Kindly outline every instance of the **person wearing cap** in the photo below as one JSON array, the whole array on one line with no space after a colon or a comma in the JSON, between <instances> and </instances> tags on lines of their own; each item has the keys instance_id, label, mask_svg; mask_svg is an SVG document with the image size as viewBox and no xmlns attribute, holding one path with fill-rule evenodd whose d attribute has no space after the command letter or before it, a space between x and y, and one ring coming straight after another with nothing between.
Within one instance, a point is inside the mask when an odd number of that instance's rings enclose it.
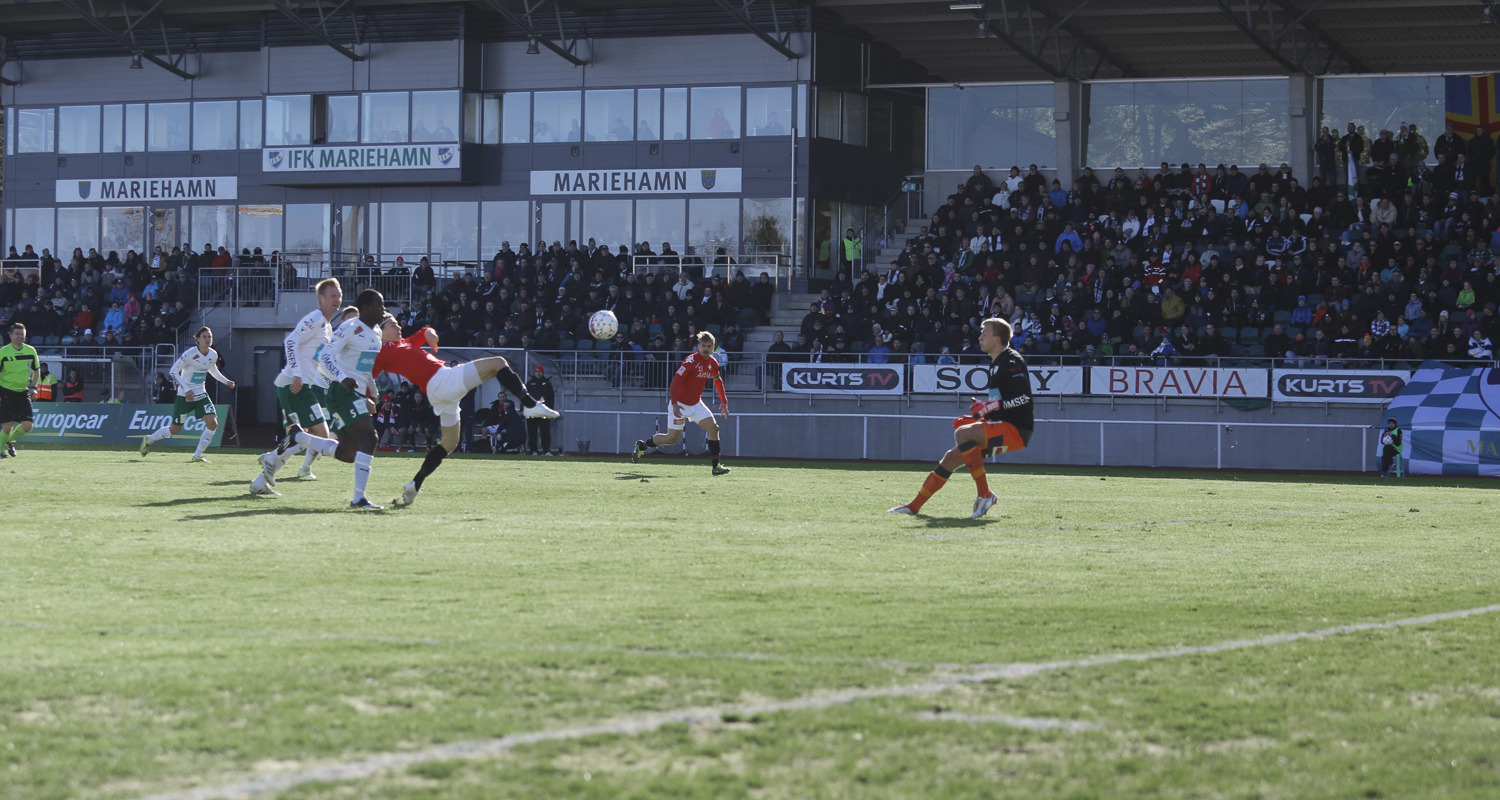
<instances>
[{"instance_id":1,"label":"person wearing cap","mask_svg":"<svg viewBox=\"0 0 1500 800\"><path fill-rule=\"evenodd\" d=\"M1402 452L1403 444L1403 434L1396 419L1393 415L1386 420L1386 427L1381 436L1381 478L1389 477L1391 469Z\"/></svg>"},{"instance_id":2,"label":"person wearing cap","mask_svg":"<svg viewBox=\"0 0 1500 800\"><path fill-rule=\"evenodd\" d=\"M526 421L527 438L526 443L526 452L531 455L543 454L551 456L551 430L550 419L530 418ZM532 375L526 384L526 390L533 397L545 404L550 408L554 407L555 389L550 379L546 376L544 366L538 365L533 368Z\"/></svg>"}]
</instances>

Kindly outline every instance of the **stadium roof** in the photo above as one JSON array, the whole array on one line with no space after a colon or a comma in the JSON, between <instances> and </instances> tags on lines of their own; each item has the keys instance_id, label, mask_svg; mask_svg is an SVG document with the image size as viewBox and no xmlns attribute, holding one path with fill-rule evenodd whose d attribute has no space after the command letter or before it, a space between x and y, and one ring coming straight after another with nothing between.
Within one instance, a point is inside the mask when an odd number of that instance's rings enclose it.
<instances>
[{"instance_id":1,"label":"stadium roof","mask_svg":"<svg viewBox=\"0 0 1500 800\"><path fill-rule=\"evenodd\" d=\"M1058 79L1151 78L1292 74L1463 72L1495 70L1500 25L1480 23L1487 0L915 0L751 0L631 0L273 0L110 0L0 0L0 33L6 40L0 59L21 60L137 51L255 49L265 44L348 44L356 40L417 40L463 36L484 39L529 38L529 28L560 44L573 37L733 32L757 27L771 47L786 41L776 32L809 28L864 34L924 68L935 82L967 83Z\"/></svg>"}]
</instances>

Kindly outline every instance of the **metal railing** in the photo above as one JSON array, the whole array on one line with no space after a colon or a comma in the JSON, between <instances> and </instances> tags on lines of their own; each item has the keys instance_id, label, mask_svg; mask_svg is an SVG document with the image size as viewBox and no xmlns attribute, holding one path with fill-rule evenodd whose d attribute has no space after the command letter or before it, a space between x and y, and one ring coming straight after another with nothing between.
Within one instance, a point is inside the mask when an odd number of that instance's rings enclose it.
<instances>
[{"instance_id":1,"label":"metal railing","mask_svg":"<svg viewBox=\"0 0 1500 800\"><path fill-rule=\"evenodd\" d=\"M198 293L198 306L203 307L223 307L236 308L259 307L275 307L281 290L281 274L269 265L265 267L246 267L222 269L207 269L200 272L197 279Z\"/></svg>"},{"instance_id":2,"label":"metal railing","mask_svg":"<svg viewBox=\"0 0 1500 800\"><path fill-rule=\"evenodd\" d=\"M156 372L165 372L176 359L176 346L168 344L150 346L97 345L93 346L67 345L36 345L41 360L63 365L56 390L60 392L62 382L67 379L66 369L78 369L84 384L92 389L107 387L111 397L118 396L126 402L144 402L144 398L149 397L149 388ZM96 398L85 396L85 402L94 402Z\"/></svg>"},{"instance_id":3,"label":"metal railing","mask_svg":"<svg viewBox=\"0 0 1500 800\"><path fill-rule=\"evenodd\" d=\"M441 253L370 253L355 253L332 253L330 259L330 274L340 280L346 296L351 298L360 291L368 288L378 290L389 304L408 303L426 296L444 284L445 280L462 274L465 265L444 261ZM424 258L432 268L437 280L436 286L428 288L417 284L415 272Z\"/></svg>"},{"instance_id":4,"label":"metal railing","mask_svg":"<svg viewBox=\"0 0 1500 800\"><path fill-rule=\"evenodd\" d=\"M632 255L631 269L636 274L660 274L663 270L684 271L692 278L705 280L721 276L726 282L737 272L744 272L747 279L753 282L757 281L761 273L767 273L779 291L789 291L796 271L791 264L789 255L778 252L760 252L751 254L702 256L696 255Z\"/></svg>"}]
</instances>

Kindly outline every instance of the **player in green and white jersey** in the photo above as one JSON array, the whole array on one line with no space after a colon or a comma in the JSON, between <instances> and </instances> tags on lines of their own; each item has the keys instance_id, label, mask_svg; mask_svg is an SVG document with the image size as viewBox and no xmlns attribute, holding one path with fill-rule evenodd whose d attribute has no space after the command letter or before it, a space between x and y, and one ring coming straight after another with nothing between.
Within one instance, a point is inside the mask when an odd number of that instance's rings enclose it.
<instances>
[{"instance_id":1,"label":"player in green and white jersey","mask_svg":"<svg viewBox=\"0 0 1500 800\"><path fill-rule=\"evenodd\" d=\"M386 315L383 297L378 291L367 289L359 293L355 303L360 317L343 322L333 333L331 342L318 355L318 365L329 380L327 412L331 429L339 436L337 440L315 436L294 425L289 428L287 437L278 449L278 453L286 452L293 444L300 444L322 455L332 455L341 461L354 464L354 493L350 507L357 510L383 510L365 497L377 440L371 416L373 404L370 400L374 390L373 366L382 344L379 326Z\"/></svg>"},{"instance_id":2,"label":"player in green and white jersey","mask_svg":"<svg viewBox=\"0 0 1500 800\"><path fill-rule=\"evenodd\" d=\"M337 278L328 278L318 283L316 291L318 309L307 314L284 339L285 366L274 382L286 430L296 425L317 437L328 438L327 379L316 364L318 353L331 341L333 326L357 315L357 309L350 307L339 311L343 295ZM257 494L272 494L276 474L290 458L305 450L306 454L297 478L312 480L311 464L319 455L301 444L295 444L283 452L271 451L260 456L262 471L251 483L251 492Z\"/></svg>"},{"instance_id":3,"label":"player in green and white jersey","mask_svg":"<svg viewBox=\"0 0 1500 800\"><path fill-rule=\"evenodd\" d=\"M218 422L217 412L206 390L206 378L211 375L217 380L232 389L236 385L217 368L218 354L212 348L213 334L209 327L203 326L195 334L196 346L183 354L168 372L177 387L178 394L174 404L172 422L149 435L144 439L139 452L143 456L147 455L152 444L180 433L190 416L204 419L205 427L191 461L209 463L203 454L217 428Z\"/></svg>"},{"instance_id":4,"label":"player in green and white jersey","mask_svg":"<svg viewBox=\"0 0 1500 800\"><path fill-rule=\"evenodd\" d=\"M0 438L0 458L17 456L13 442L33 429L33 415L31 401L35 399L35 390L40 374L40 362L36 349L25 343L26 327L19 322L12 325L10 331L10 343L0 348L0 425L4 426Z\"/></svg>"}]
</instances>

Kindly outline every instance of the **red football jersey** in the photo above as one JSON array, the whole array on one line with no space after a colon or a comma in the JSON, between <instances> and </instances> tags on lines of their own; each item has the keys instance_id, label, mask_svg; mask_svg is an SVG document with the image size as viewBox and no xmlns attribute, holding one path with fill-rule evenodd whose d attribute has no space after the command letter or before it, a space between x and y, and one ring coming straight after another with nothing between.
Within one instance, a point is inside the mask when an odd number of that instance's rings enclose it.
<instances>
[{"instance_id":1,"label":"red football jersey","mask_svg":"<svg viewBox=\"0 0 1500 800\"><path fill-rule=\"evenodd\" d=\"M446 363L425 348L427 331L431 328L424 328L407 338L384 344L378 354L372 372L372 379L386 371L402 376L426 392L428 382Z\"/></svg>"},{"instance_id":2,"label":"red football jersey","mask_svg":"<svg viewBox=\"0 0 1500 800\"><path fill-rule=\"evenodd\" d=\"M718 361L711 357L704 357L695 350L681 364L672 383L671 400L684 405L693 405L700 402L706 382L719 376L720 368Z\"/></svg>"}]
</instances>

